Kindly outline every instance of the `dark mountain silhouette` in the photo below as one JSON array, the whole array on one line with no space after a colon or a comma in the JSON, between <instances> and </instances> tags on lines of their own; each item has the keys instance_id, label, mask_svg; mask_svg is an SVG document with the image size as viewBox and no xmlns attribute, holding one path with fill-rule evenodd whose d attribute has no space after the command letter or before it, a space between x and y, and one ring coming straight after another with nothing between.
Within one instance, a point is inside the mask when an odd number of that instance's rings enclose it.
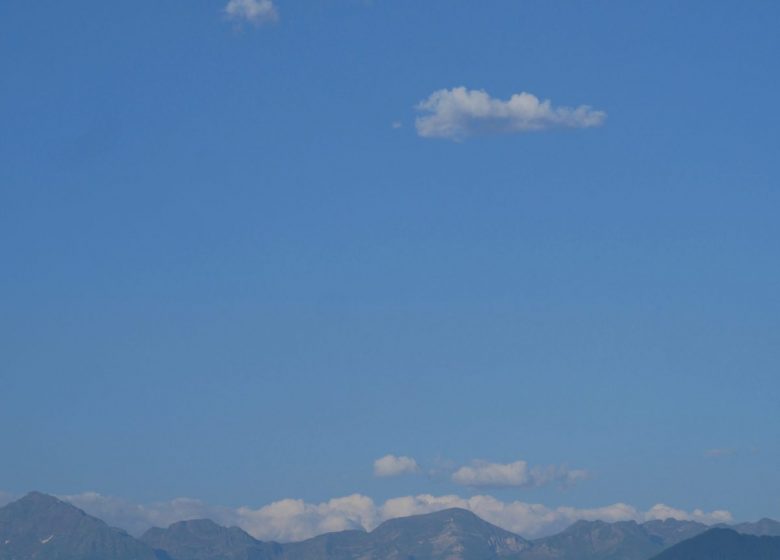
<instances>
[{"instance_id":1,"label":"dark mountain silhouette","mask_svg":"<svg viewBox=\"0 0 780 560\"><path fill-rule=\"evenodd\" d=\"M655 556L652 560L780 560L780 537L758 536L741 534L732 529L715 528L709 530L702 534L677 544Z\"/></svg>"}]
</instances>

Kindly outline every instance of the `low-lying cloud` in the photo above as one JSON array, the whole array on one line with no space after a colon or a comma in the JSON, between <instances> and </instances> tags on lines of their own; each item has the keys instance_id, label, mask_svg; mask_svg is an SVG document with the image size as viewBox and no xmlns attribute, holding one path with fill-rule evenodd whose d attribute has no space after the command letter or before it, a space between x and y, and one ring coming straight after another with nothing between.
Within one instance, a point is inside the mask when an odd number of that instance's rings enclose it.
<instances>
[{"instance_id":1,"label":"low-lying cloud","mask_svg":"<svg viewBox=\"0 0 780 560\"><path fill-rule=\"evenodd\" d=\"M452 475L453 482L462 485L476 488L529 487L539 487L551 484L558 484L562 486L569 486L588 477L588 473L584 470L572 469L562 466L530 467L526 461L519 460L511 463L492 463L484 461L475 461L470 465L459 468Z\"/></svg>"},{"instance_id":2,"label":"low-lying cloud","mask_svg":"<svg viewBox=\"0 0 780 560\"><path fill-rule=\"evenodd\" d=\"M534 95L526 92L514 94L506 101L492 97L484 90L468 90L464 86L451 89L442 89L435 92L415 107L422 115L416 119L417 132L421 137L461 140L473 135L530 132L554 128L587 128L602 125L606 118L606 113L584 105L576 107L556 107L548 100L541 100Z\"/></svg>"},{"instance_id":3,"label":"low-lying cloud","mask_svg":"<svg viewBox=\"0 0 780 560\"><path fill-rule=\"evenodd\" d=\"M453 507L460 507L471 511L489 522L528 538L534 538L558 532L577 520L601 520L609 522L632 520L639 522L655 519L673 518L683 520L694 520L709 524L733 521L731 513L722 510L707 512L696 510L689 512L659 503L646 511L621 503L590 509L567 507L554 507L517 501L504 502L490 495L479 495L466 498L455 495L436 496L428 494L398 497L379 503L364 495L355 494L318 503L311 503L296 499L285 499L258 508L244 507L232 508L208 505L198 500L184 498L145 505L136 505L123 500L91 492L81 494L59 497L94 515L101 518L111 525L123 528L137 535L152 526L165 527L179 520L198 518L210 518L222 525L240 527L259 539L286 542L300 540L327 532L351 529L371 530L385 520L397 517L432 512Z\"/></svg>"},{"instance_id":4,"label":"low-lying cloud","mask_svg":"<svg viewBox=\"0 0 780 560\"><path fill-rule=\"evenodd\" d=\"M275 22L279 19L278 11L273 0L229 0L224 9L225 13L231 20L244 21L257 25Z\"/></svg>"},{"instance_id":5,"label":"low-lying cloud","mask_svg":"<svg viewBox=\"0 0 780 560\"><path fill-rule=\"evenodd\" d=\"M374 475L378 477L392 477L407 474L415 474L421 471L415 459L407 456L399 456L388 454L374 461L373 468Z\"/></svg>"}]
</instances>

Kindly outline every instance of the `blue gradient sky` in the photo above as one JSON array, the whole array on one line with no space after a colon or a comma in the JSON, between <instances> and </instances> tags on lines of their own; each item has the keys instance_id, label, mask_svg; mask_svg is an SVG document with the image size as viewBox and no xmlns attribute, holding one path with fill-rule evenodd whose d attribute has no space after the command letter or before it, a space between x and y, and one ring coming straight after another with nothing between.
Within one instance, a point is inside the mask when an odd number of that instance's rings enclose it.
<instances>
[{"instance_id":1,"label":"blue gradient sky","mask_svg":"<svg viewBox=\"0 0 780 560\"><path fill-rule=\"evenodd\" d=\"M729 509L739 520L780 515L780 230L778 68L780 4L773 2L631 2L408 0L277 1L280 21L259 27L225 20L222 1L44 2L0 3L0 489L17 494L34 488L62 494L93 490L142 502L187 495L222 504L260 504L290 496L317 501L358 491L378 499L419 492L473 494L449 480L446 469L477 459L585 468L592 478L565 490L556 487L491 489L500 498L585 507L621 501L645 508L660 501L684 508ZM460 142L419 137L414 106L436 90L458 86L484 90L501 99L523 90L565 106L590 105L609 114L601 128L472 137ZM371 462L388 452L407 455L445 475L376 479Z\"/></svg>"}]
</instances>

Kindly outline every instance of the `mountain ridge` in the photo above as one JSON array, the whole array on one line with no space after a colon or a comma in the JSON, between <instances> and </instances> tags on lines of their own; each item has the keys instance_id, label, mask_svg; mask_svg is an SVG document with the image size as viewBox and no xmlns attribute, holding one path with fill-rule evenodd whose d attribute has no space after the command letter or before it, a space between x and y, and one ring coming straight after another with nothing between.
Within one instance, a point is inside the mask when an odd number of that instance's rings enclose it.
<instances>
[{"instance_id":1,"label":"mountain ridge","mask_svg":"<svg viewBox=\"0 0 780 560\"><path fill-rule=\"evenodd\" d=\"M712 528L697 536L679 543L654 556L651 560L780 560L780 537L774 536L760 536L739 533L733 529L716 527Z\"/></svg>"},{"instance_id":2,"label":"mountain ridge","mask_svg":"<svg viewBox=\"0 0 780 560\"><path fill-rule=\"evenodd\" d=\"M0 560L107 560L159 560L164 557L157 554L149 547L120 529L108 526L105 522L82 511L71 504L39 492L32 492L0 509Z\"/></svg>"},{"instance_id":3,"label":"mountain ridge","mask_svg":"<svg viewBox=\"0 0 780 560\"><path fill-rule=\"evenodd\" d=\"M281 545L257 540L239 527L223 527L208 519L182 520L172 524L167 529L153 528L146 531L139 539L157 552L162 553L172 560L207 560L213 558L219 558L225 560L267 560L281 555Z\"/></svg>"},{"instance_id":4,"label":"mountain ridge","mask_svg":"<svg viewBox=\"0 0 780 560\"><path fill-rule=\"evenodd\" d=\"M224 527L208 519L181 520L163 528L153 527L136 539L120 529L113 528L66 502L39 492L32 492L23 498L0 508L0 560L649 560L670 549L712 530L709 526L694 521L666 520L609 522L580 520L555 535L530 540L485 521L469 510L456 508L387 520L371 531L355 530L327 533L297 542L285 543L258 540L239 527ZM753 523L741 523L725 529L749 536L780 534L780 522L765 518Z\"/></svg>"}]
</instances>

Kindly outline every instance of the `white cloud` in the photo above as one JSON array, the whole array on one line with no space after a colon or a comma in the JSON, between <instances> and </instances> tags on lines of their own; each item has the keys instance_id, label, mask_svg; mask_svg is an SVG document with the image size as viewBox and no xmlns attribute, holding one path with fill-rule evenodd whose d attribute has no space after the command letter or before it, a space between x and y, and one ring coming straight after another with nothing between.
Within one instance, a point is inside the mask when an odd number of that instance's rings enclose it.
<instances>
[{"instance_id":1,"label":"white cloud","mask_svg":"<svg viewBox=\"0 0 780 560\"><path fill-rule=\"evenodd\" d=\"M688 512L668 506L664 504L655 504L645 515L645 519L649 520L654 519L662 520L671 518L676 520L695 521L706 524L728 523L732 521L732 517L729 511L721 510L717 510L710 512L705 512L700 509L695 509L691 512Z\"/></svg>"},{"instance_id":2,"label":"white cloud","mask_svg":"<svg viewBox=\"0 0 780 560\"><path fill-rule=\"evenodd\" d=\"M239 508L236 523L258 538L279 541L296 541L327 532L340 531L352 529L372 529L380 522L377 509L372 499L359 494L333 499L316 505L300 500L285 499L268 505L256 510L246 507Z\"/></svg>"},{"instance_id":3,"label":"white cloud","mask_svg":"<svg viewBox=\"0 0 780 560\"><path fill-rule=\"evenodd\" d=\"M228 17L235 20L244 20L257 25L273 22L277 21L279 17L277 8L272 0L229 0L224 10Z\"/></svg>"},{"instance_id":4,"label":"white cloud","mask_svg":"<svg viewBox=\"0 0 780 560\"><path fill-rule=\"evenodd\" d=\"M374 461L373 468L374 475L378 477L391 477L406 474L414 474L420 471L419 467L415 459L407 456L397 456L389 454Z\"/></svg>"},{"instance_id":5,"label":"white cloud","mask_svg":"<svg viewBox=\"0 0 780 560\"><path fill-rule=\"evenodd\" d=\"M568 486L586 478L589 474L583 470L571 470L564 466L530 467L526 461L520 460L506 464L481 461L475 461L469 466L464 466L456 470L451 477L455 483L471 487L537 487L555 483Z\"/></svg>"},{"instance_id":6,"label":"white cloud","mask_svg":"<svg viewBox=\"0 0 780 560\"><path fill-rule=\"evenodd\" d=\"M479 495L467 498L454 495L435 496L426 494L393 498L378 504L368 497L358 494L333 499L320 503L311 503L295 499L285 499L255 509L248 507L231 508L208 505L198 500L184 498L147 505L137 505L115 498L89 492L83 494L59 497L115 526L123 528L137 535L152 526L166 526L178 520L197 518L209 518L225 526L237 525L259 539L286 542L300 540L326 532L354 529L371 530L385 520L397 517L432 512L453 507L468 509L487 521L528 538L543 536L558 532L577 520L601 520L609 522L632 520L639 522L655 519L671 518L696 520L705 523L732 522L732 515L726 511L705 512L697 509L690 512L659 504L644 512L630 505L619 503L591 509L568 507L551 507L517 501L505 502L488 495Z\"/></svg>"},{"instance_id":7,"label":"white cloud","mask_svg":"<svg viewBox=\"0 0 780 560\"><path fill-rule=\"evenodd\" d=\"M442 89L433 93L425 100L419 103L416 108L424 114L416 119L416 127L419 135L424 137L460 140L475 134L528 132L554 128L587 128L601 125L606 118L606 113L584 105L575 108L567 107L554 107L549 100L540 101L536 96L525 92L513 95L506 101L491 97L485 90L467 90L464 86L451 89Z\"/></svg>"}]
</instances>

